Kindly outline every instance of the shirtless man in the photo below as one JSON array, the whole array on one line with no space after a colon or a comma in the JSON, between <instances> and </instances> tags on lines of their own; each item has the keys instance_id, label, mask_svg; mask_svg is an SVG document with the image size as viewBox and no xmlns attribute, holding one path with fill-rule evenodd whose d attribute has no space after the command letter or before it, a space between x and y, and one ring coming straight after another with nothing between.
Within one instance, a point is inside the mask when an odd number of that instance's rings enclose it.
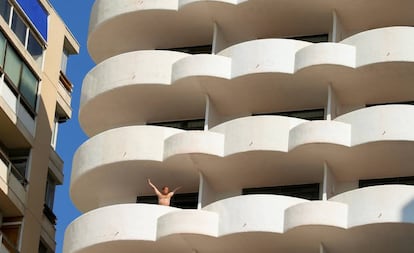
<instances>
[{"instance_id":1,"label":"shirtless man","mask_svg":"<svg viewBox=\"0 0 414 253\"><path fill-rule=\"evenodd\" d=\"M162 189L162 192L159 191L157 187L153 184L152 183L150 179L148 179L148 183L150 186L154 191L158 198L158 201L159 205L170 206L171 197L172 197L179 188L181 188L181 186L174 189L173 191L169 192L169 188L166 186L165 185Z\"/></svg>"}]
</instances>

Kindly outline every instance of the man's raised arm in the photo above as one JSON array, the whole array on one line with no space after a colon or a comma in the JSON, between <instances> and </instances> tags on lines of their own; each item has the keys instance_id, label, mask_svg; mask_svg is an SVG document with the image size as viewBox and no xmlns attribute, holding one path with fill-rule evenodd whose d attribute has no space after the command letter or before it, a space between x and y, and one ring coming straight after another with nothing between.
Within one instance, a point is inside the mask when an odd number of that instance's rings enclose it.
<instances>
[{"instance_id":1,"label":"man's raised arm","mask_svg":"<svg viewBox=\"0 0 414 253\"><path fill-rule=\"evenodd\" d=\"M152 183L150 179L148 177L148 183L151 188L153 188L153 189L157 196L158 195L163 195L161 193L156 186Z\"/></svg>"}]
</instances>

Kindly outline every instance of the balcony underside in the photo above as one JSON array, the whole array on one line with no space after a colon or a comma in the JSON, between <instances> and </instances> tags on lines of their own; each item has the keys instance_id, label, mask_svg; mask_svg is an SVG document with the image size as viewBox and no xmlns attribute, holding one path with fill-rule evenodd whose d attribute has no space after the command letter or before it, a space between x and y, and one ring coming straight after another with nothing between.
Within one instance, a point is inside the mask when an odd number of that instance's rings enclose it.
<instances>
[{"instance_id":1,"label":"balcony underside","mask_svg":"<svg viewBox=\"0 0 414 253\"><path fill-rule=\"evenodd\" d=\"M183 192L193 192L198 190L200 172L207 178L213 188L222 192L231 192L251 187L322 182L325 161L339 181L353 181L361 179L413 176L412 170L414 146L414 106L406 105L385 105L363 109L346 114L333 121L311 121L279 116L255 116L242 118L224 123L208 131L185 131L171 128L150 126L134 126L115 129L104 132L92 138L82 145L75 154L72 172L71 189L72 200L80 210L85 211L109 204L128 202L134 202L137 195L151 195L151 188L146 184L146 179L151 177L159 179L158 184L173 187L181 185Z\"/></svg>"},{"instance_id":2,"label":"balcony underside","mask_svg":"<svg viewBox=\"0 0 414 253\"><path fill-rule=\"evenodd\" d=\"M218 113L226 117L244 116L256 113L322 108L326 107L329 85L334 90L339 102L344 105L359 105L407 101L414 100L414 86L412 82L414 70L414 28L406 27L391 27L364 32L339 43L323 43L315 44L294 40L270 39L245 42L226 49L217 55L192 55L168 51L143 51L128 53L111 58L98 65L86 76L83 86L79 119L83 129L89 136L117 127L155 122L196 118L204 118L205 110L206 94Z\"/></svg>"},{"instance_id":3,"label":"balcony underside","mask_svg":"<svg viewBox=\"0 0 414 253\"><path fill-rule=\"evenodd\" d=\"M226 44L231 45L244 41L260 38L288 37L327 33L331 32L333 11L335 10L346 30L345 37L365 30L394 25L414 25L414 19L410 10L414 9L414 3L403 0L393 1L377 0L375 6L367 0L361 1L357 4L344 0L325 0L303 1L268 0L228 1L171 0L155 1L151 0L133 1L125 1L122 5L114 3L110 0L99 0L94 3L90 22L88 44L89 53L96 62L100 62L112 56L127 52L146 49L183 47L191 45L202 45L211 44L215 21L226 39Z\"/></svg>"},{"instance_id":4,"label":"balcony underside","mask_svg":"<svg viewBox=\"0 0 414 253\"><path fill-rule=\"evenodd\" d=\"M250 195L231 198L218 201L200 210L184 210L156 205L140 204L115 205L94 210L83 215L69 225L65 236L64 253L86 253L123 251L121 252L136 252L137 248L146 252L226 252L230 250L240 252L254 252L258 250L262 252L318 252L321 245L332 253L366 252L372 250L376 252L411 252L414 248L412 237L414 230L414 193L413 186L390 185L365 188L348 192L328 201L312 201L277 195Z\"/></svg>"}]
</instances>

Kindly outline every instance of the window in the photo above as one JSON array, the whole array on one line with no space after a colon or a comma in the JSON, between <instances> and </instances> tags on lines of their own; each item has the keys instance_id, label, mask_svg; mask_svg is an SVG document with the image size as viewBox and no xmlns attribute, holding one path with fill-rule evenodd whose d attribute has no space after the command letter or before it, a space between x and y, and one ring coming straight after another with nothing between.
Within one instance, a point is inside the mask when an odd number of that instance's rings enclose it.
<instances>
[{"instance_id":1,"label":"window","mask_svg":"<svg viewBox=\"0 0 414 253\"><path fill-rule=\"evenodd\" d=\"M19 252L18 250L20 246L20 238L22 223L22 217L5 217L4 216L3 221L1 228L1 233L3 238L3 244L8 251L9 252Z\"/></svg>"},{"instance_id":2,"label":"window","mask_svg":"<svg viewBox=\"0 0 414 253\"><path fill-rule=\"evenodd\" d=\"M32 108L35 108L37 95L38 81L31 71L30 71L26 65L23 65L23 67L21 77L20 87L19 89L24 99L26 99L29 104Z\"/></svg>"},{"instance_id":3,"label":"window","mask_svg":"<svg viewBox=\"0 0 414 253\"><path fill-rule=\"evenodd\" d=\"M21 62L20 58L12 47L8 46L6 52L6 57L4 69L5 72L12 82L12 83L16 88L20 82L20 77L22 65L22 60Z\"/></svg>"},{"instance_id":4,"label":"window","mask_svg":"<svg viewBox=\"0 0 414 253\"><path fill-rule=\"evenodd\" d=\"M45 196L45 200L43 212L44 214L53 225L56 225L57 216L53 213L53 209L55 193L55 189L57 184L56 180L50 172L48 172L47 182L46 183Z\"/></svg>"},{"instance_id":5,"label":"window","mask_svg":"<svg viewBox=\"0 0 414 253\"><path fill-rule=\"evenodd\" d=\"M184 47L179 48L175 48L161 49L163 50L167 50L181 52L191 54L211 54L212 52L212 45L204 45L200 46Z\"/></svg>"},{"instance_id":6,"label":"window","mask_svg":"<svg viewBox=\"0 0 414 253\"><path fill-rule=\"evenodd\" d=\"M32 70L28 66L22 59L18 54L14 48L9 44L4 35L0 32L0 66L3 68L0 68L0 75L5 75L5 82L13 92L18 98L22 104L27 110L29 114L34 120L37 100L37 96L39 81Z\"/></svg>"},{"instance_id":7,"label":"window","mask_svg":"<svg viewBox=\"0 0 414 253\"><path fill-rule=\"evenodd\" d=\"M30 31L29 34L27 45L27 49L39 66L41 66L42 62L43 52L43 48L36 38L32 31Z\"/></svg>"},{"instance_id":8,"label":"window","mask_svg":"<svg viewBox=\"0 0 414 253\"><path fill-rule=\"evenodd\" d=\"M257 114L253 114L254 116L263 115L275 115L291 117L303 119L308 120L323 120L324 118L324 109L311 109L313 110L293 111L283 112L263 113Z\"/></svg>"},{"instance_id":9,"label":"window","mask_svg":"<svg viewBox=\"0 0 414 253\"><path fill-rule=\"evenodd\" d=\"M395 184L414 185L414 176L409 176L411 177L404 177L388 178L374 179L360 180L359 183L359 188L363 188L364 187L380 185Z\"/></svg>"},{"instance_id":10,"label":"window","mask_svg":"<svg viewBox=\"0 0 414 253\"><path fill-rule=\"evenodd\" d=\"M0 15L2 16L6 23L9 23L10 17L11 7L8 1L6 0L0 0Z\"/></svg>"},{"instance_id":11,"label":"window","mask_svg":"<svg viewBox=\"0 0 414 253\"><path fill-rule=\"evenodd\" d=\"M41 241L40 240L39 245L38 253L48 253L48 249L46 245Z\"/></svg>"},{"instance_id":12,"label":"window","mask_svg":"<svg viewBox=\"0 0 414 253\"><path fill-rule=\"evenodd\" d=\"M28 183L27 178L29 166L29 163L30 149L11 149L13 150L9 150L9 159L11 163L11 170L12 174L16 177L23 186L26 186Z\"/></svg>"},{"instance_id":13,"label":"window","mask_svg":"<svg viewBox=\"0 0 414 253\"><path fill-rule=\"evenodd\" d=\"M290 37L287 39L293 39L298 40L315 43L326 42L330 41L329 40L329 35L327 34L320 34L318 35L300 36L294 37Z\"/></svg>"},{"instance_id":14,"label":"window","mask_svg":"<svg viewBox=\"0 0 414 253\"><path fill-rule=\"evenodd\" d=\"M6 0L0 0L0 14L13 31L22 44L32 56L38 65L38 66L42 66L42 62L44 46L44 43L40 43L42 42L41 35L38 35L35 28L30 27L28 24L29 22L24 20L25 15L19 13L15 8L11 8L10 3ZM36 7L40 13L39 8L43 10L41 6ZM38 5L30 5L32 9ZM41 26L45 29L45 23ZM35 21L40 22L38 17ZM10 20L10 16L12 17Z\"/></svg>"},{"instance_id":15,"label":"window","mask_svg":"<svg viewBox=\"0 0 414 253\"><path fill-rule=\"evenodd\" d=\"M59 124L64 123L68 120L68 117L64 111L59 104L57 104L55 110L54 125L52 131L51 146L55 149L56 149L58 133L59 128Z\"/></svg>"},{"instance_id":16,"label":"window","mask_svg":"<svg viewBox=\"0 0 414 253\"><path fill-rule=\"evenodd\" d=\"M69 55L68 51L64 48L62 55L61 66L61 70L66 76L67 67L67 63Z\"/></svg>"},{"instance_id":17,"label":"window","mask_svg":"<svg viewBox=\"0 0 414 253\"><path fill-rule=\"evenodd\" d=\"M246 188L242 190L242 195L255 194L271 194L282 195L301 198L311 200L320 200L319 191L319 183L314 183L312 184L293 185L283 186L264 187L258 188Z\"/></svg>"},{"instance_id":18,"label":"window","mask_svg":"<svg viewBox=\"0 0 414 253\"><path fill-rule=\"evenodd\" d=\"M196 119L194 120L172 121L168 122L162 122L152 123L148 123L148 125L160 126L176 128L184 130L204 130L205 119Z\"/></svg>"},{"instance_id":19,"label":"window","mask_svg":"<svg viewBox=\"0 0 414 253\"><path fill-rule=\"evenodd\" d=\"M390 105L394 104L407 105L414 105L414 101L401 101L399 102L392 102L386 103L370 104L366 104L366 107L369 107L383 105Z\"/></svg>"},{"instance_id":20,"label":"window","mask_svg":"<svg viewBox=\"0 0 414 253\"><path fill-rule=\"evenodd\" d=\"M57 184L55 179L51 174L49 171L46 184L45 197L45 202L46 206L52 210L53 210L54 199L55 193L56 184Z\"/></svg>"},{"instance_id":21,"label":"window","mask_svg":"<svg viewBox=\"0 0 414 253\"><path fill-rule=\"evenodd\" d=\"M23 45L26 45L26 41L27 31L28 29L24 22L22 20L20 16L14 10L12 18L11 28L19 39Z\"/></svg>"},{"instance_id":22,"label":"window","mask_svg":"<svg viewBox=\"0 0 414 253\"><path fill-rule=\"evenodd\" d=\"M6 42L7 42L5 37L4 37L2 33L0 33L0 67L3 68L4 66L4 62L6 51L5 52L6 48Z\"/></svg>"}]
</instances>

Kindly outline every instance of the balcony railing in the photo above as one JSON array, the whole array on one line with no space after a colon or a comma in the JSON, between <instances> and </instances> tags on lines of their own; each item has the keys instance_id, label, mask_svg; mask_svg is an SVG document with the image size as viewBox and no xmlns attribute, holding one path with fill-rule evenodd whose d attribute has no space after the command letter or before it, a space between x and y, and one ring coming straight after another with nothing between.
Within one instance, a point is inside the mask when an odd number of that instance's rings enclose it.
<instances>
[{"instance_id":1,"label":"balcony railing","mask_svg":"<svg viewBox=\"0 0 414 253\"><path fill-rule=\"evenodd\" d=\"M7 155L0 149L0 160L5 164L8 169L7 175L10 175L11 172L21 184L25 189L29 182L28 181L25 177L13 164L9 159Z\"/></svg>"},{"instance_id":2,"label":"balcony railing","mask_svg":"<svg viewBox=\"0 0 414 253\"><path fill-rule=\"evenodd\" d=\"M59 82L65 89L67 91L68 95L72 96L71 95L73 90L73 85L69 79L67 77L62 71L60 71Z\"/></svg>"}]
</instances>

